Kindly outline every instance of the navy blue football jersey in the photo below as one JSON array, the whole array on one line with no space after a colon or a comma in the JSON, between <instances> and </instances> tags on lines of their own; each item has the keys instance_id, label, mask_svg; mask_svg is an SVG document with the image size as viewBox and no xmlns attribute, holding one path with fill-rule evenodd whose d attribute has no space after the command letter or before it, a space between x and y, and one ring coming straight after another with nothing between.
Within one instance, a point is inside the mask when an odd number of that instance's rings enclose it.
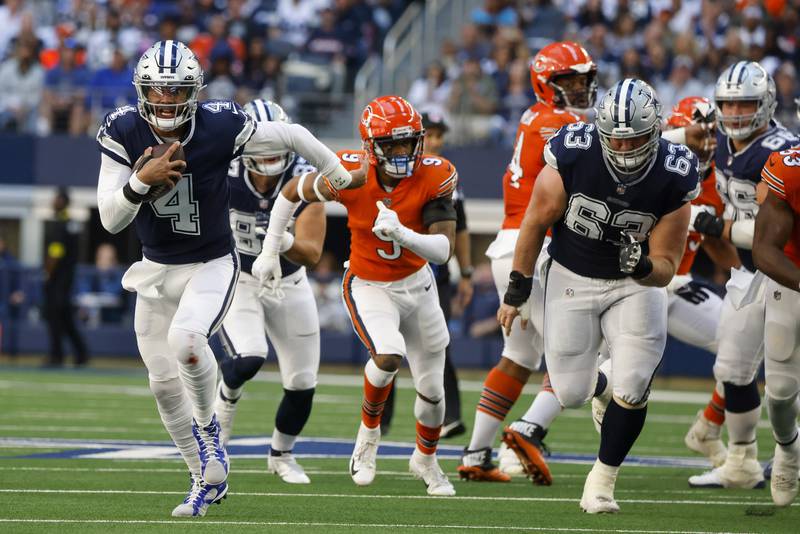
<instances>
[{"instance_id":1,"label":"navy blue football jersey","mask_svg":"<svg viewBox=\"0 0 800 534\"><path fill-rule=\"evenodd\" d=\"M231 161L240 155L244 145L255 131L255 124L237 104L227 101L208 101L199 103L195 114L181 140L186 156L187 165L182 178L171 192L155 201L142 205L135 219L135 227L146 258L163 264L184 264L207 261L223 256L233 251L233 243L228 217L229 188L227 175ZM163 142L133 106L124 106L108 114L100 127L97 138L101 152L122 164L133 167L146 148Z\"/></svg>"},{"instance_id":2,"label":"navy blue football jersey","mask_svg":"<svg viewBox=\"0 0 800 534\"><path fill-rule=\"evenodd\" d=\"M609 171L602 153L599 136L594 125L579 122L562 127L545 147L545 158L548 164L556 166L562 178L568 201L567 208L562 218L553 227L548 253L556 261L577 274L591 278L618 279L628 276L619 271L619 244L622 240L622 232L633 233L642 243L643 252L648 252L648 236L660 218L693 199L699 192L697 158L687 147L660 140L656 158L649 171L638 179L624 184Z\"/></svg>"},{"instance_id":3,"label":"navy blue football jersey","mask_svg":"<svg viewBox=\"0 0 800 534\"><path fill-rule=\"evenodd\" d=\"M250 180L247 170L239 159L230 165L229 179L231 195L230 200L230 224L241 259L241 268L243 272L251 273L253 263L262 249L262 244L273 205L284 184L293 177L318 170L302 158L297 156L280 178L273 189L263 194L258 192ZM281 256L281 269L284 277L296 272L300 267ZM302 201L290 220L289 230L292 231L295 220L308 204Z\"/></svg>"},{"instance_id":4,"label":"navy blue football jersey","mask_svg":"<svg viewBox=\"0 0 800 534\"><path fill-rule=\"evenodd\" d=\"M728 138L717 129L717 148L715 156L715 168L716 188L725 205L724 218L734 221L754 219L758 211L758 205L756 201L756 186L761 180L761 170L772 152L784 150L800 143L799 138L781 126L772 121L766 131L737 153ZM755 271L751 250L738 249L740 258L744 266L752 271Z\"/></svg>"}]
</instances>

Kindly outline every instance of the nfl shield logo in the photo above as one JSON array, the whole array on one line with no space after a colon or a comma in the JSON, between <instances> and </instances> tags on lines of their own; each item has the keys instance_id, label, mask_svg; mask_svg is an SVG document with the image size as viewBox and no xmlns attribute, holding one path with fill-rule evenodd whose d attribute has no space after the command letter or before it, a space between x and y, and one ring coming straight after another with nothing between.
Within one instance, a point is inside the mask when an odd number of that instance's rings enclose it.
<instances>
[{"instance_id":1,"label":"nfl shield logo","mask_svg":"<svg viewBox=\"0 0 800 534\"><path fill-rule=\"evenodd\" d=\"M618 184L616 189L616 193L620 195L624 195L626 192L626 186L623 184Z\"/></svg>"},{"instance_id":2,"label":"nfl shield logo","mask_svg":"<svg viewBox=\"0 0 800 534\"><path fill-rule=\"evenodd\" d=\"M270 203L268 199L260 199L259 202L259 208L265 210L269 208L269 205Z\"/></svg>"},{"instance_id":3,"label":"nfl shield logo","mask_svg":"<svg viewBox=\"0 0 800 534\"><path fill-rule=\"evenodd\" d=\"M383 204L388 208L391 207L391 198L386 198L382 199Z\"/></svg>"},{"instance_id":4,"label":"nfl shield logo","mask_svg":"<svg viewBox=\"0 0 800 534\"><path fill-rule=\"evenodd\" d=\"M775 290L777 291L774 291L773 296L774 300L779 301L780 301L782 296L780 291L779 290Z\"/></svg>"}]
</instances>

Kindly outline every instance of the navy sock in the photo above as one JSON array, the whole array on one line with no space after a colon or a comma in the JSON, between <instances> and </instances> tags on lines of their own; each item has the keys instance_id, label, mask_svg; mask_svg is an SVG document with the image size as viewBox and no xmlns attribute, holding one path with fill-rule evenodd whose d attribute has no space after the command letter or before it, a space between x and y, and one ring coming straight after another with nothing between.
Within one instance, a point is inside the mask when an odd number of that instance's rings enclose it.
<instances>
[{"instance_id":1,"label":"navy sock","mask_svg":"<svg viewBox=\"0 0 800 534\"><path fill-rule=\"evenodd\" d=\"M761 399L756 380L744 386L740 386L727 382L723 382L725 397L725 410L734 413L743 413L748 412L760 406Z\"/></svg>"},{"instance_id":2,"label":"navy sock","mask_svg":"<svg viewBox=\"0 0 800 534\"><path fill-rule=\"evenodd\" d=\"M277 412L275 422L275 426L279 432L292 436L299 435L307 421L310 415L315 388L304 390L288 390L284 389L284 395Z\"/></svg>"},{"instance_id":3,"label":"navy sock","mask_svg":"<svg viewBox=\"0 0 800 534\"><path fill-rule=\"evenodd\" d=\"M598 370L598 376L595 391L593 396L596 397L602 395L608 385L608 380L606 375L602 372Z\"/></svg>"},{"instance_id":4,"label":"navy sock","mask_svg":"<svg viewBox=\"0 0 800 534\"><path fill-rule=\"evenodd\" d=\"M606 410L603 420L601 431L601 440L598 458L604 464L617 467L621 465L642 430L646 418L647 406L640 409L626 409L621 406L612 398Z\"/></svg>"}]
</instances>

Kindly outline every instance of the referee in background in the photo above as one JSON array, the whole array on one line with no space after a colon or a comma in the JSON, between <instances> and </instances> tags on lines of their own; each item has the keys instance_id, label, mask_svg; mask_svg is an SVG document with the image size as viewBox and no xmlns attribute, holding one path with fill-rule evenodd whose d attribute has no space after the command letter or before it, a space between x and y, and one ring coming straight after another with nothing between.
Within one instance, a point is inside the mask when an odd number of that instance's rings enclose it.
<instances>
[{"instance_id":1,"label":"referee in background","mask_svg":"<svg viewBox=\"0 0 800 534\"><path fill-rule=\"evenodd\" d=\"M470 239L464 207L463 192L460 183L453 197L457 216L454 255L459 265L460 277L456 287L455 298L459 309L463 312L473 297L472 275L474 270L471 261ZM441 433L441 438L450 438L466 433L466 428L461 418L461 402L456 371L451 358L450 346L447 346L444 371L445 411L444 422ZM434 111L422 113L422 122L425 129L424 154L440 155L444 142L444 138L449 128L442 115ZM436 280L440 305L449 324L451 313L451 303L453 299L450 273L447 264L439 266L431 264ZM394 410L396 386L393 386L385 405L381 420L381 434L386 435L389 430ZM392 383L396 384L397 378Z\"/></svg>"}]
</instances>

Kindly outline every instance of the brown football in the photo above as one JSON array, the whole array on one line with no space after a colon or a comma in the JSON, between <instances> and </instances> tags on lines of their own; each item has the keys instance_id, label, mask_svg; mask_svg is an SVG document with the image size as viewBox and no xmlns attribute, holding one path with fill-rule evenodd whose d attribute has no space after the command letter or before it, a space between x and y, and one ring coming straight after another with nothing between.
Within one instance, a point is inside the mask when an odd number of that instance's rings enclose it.
<instances>
[{"instance_id":1,"label":"brown football","mask_svg":"<svg viewBox=\"0 0 800 534\"><path fill-rule=\"evenodd\" d=\"M144 200L146 202L151 202L160 198L166 194L174 188L177 182L171 179L165 182L151 187ZM153 146L150 156L142 156L135 166L135 170L139 170L151 159L163 156L171 145L170 143L163 143ZM186 160L185 152L181 144L172 155L169 161Z\"/></svg>"}]
</instances>

